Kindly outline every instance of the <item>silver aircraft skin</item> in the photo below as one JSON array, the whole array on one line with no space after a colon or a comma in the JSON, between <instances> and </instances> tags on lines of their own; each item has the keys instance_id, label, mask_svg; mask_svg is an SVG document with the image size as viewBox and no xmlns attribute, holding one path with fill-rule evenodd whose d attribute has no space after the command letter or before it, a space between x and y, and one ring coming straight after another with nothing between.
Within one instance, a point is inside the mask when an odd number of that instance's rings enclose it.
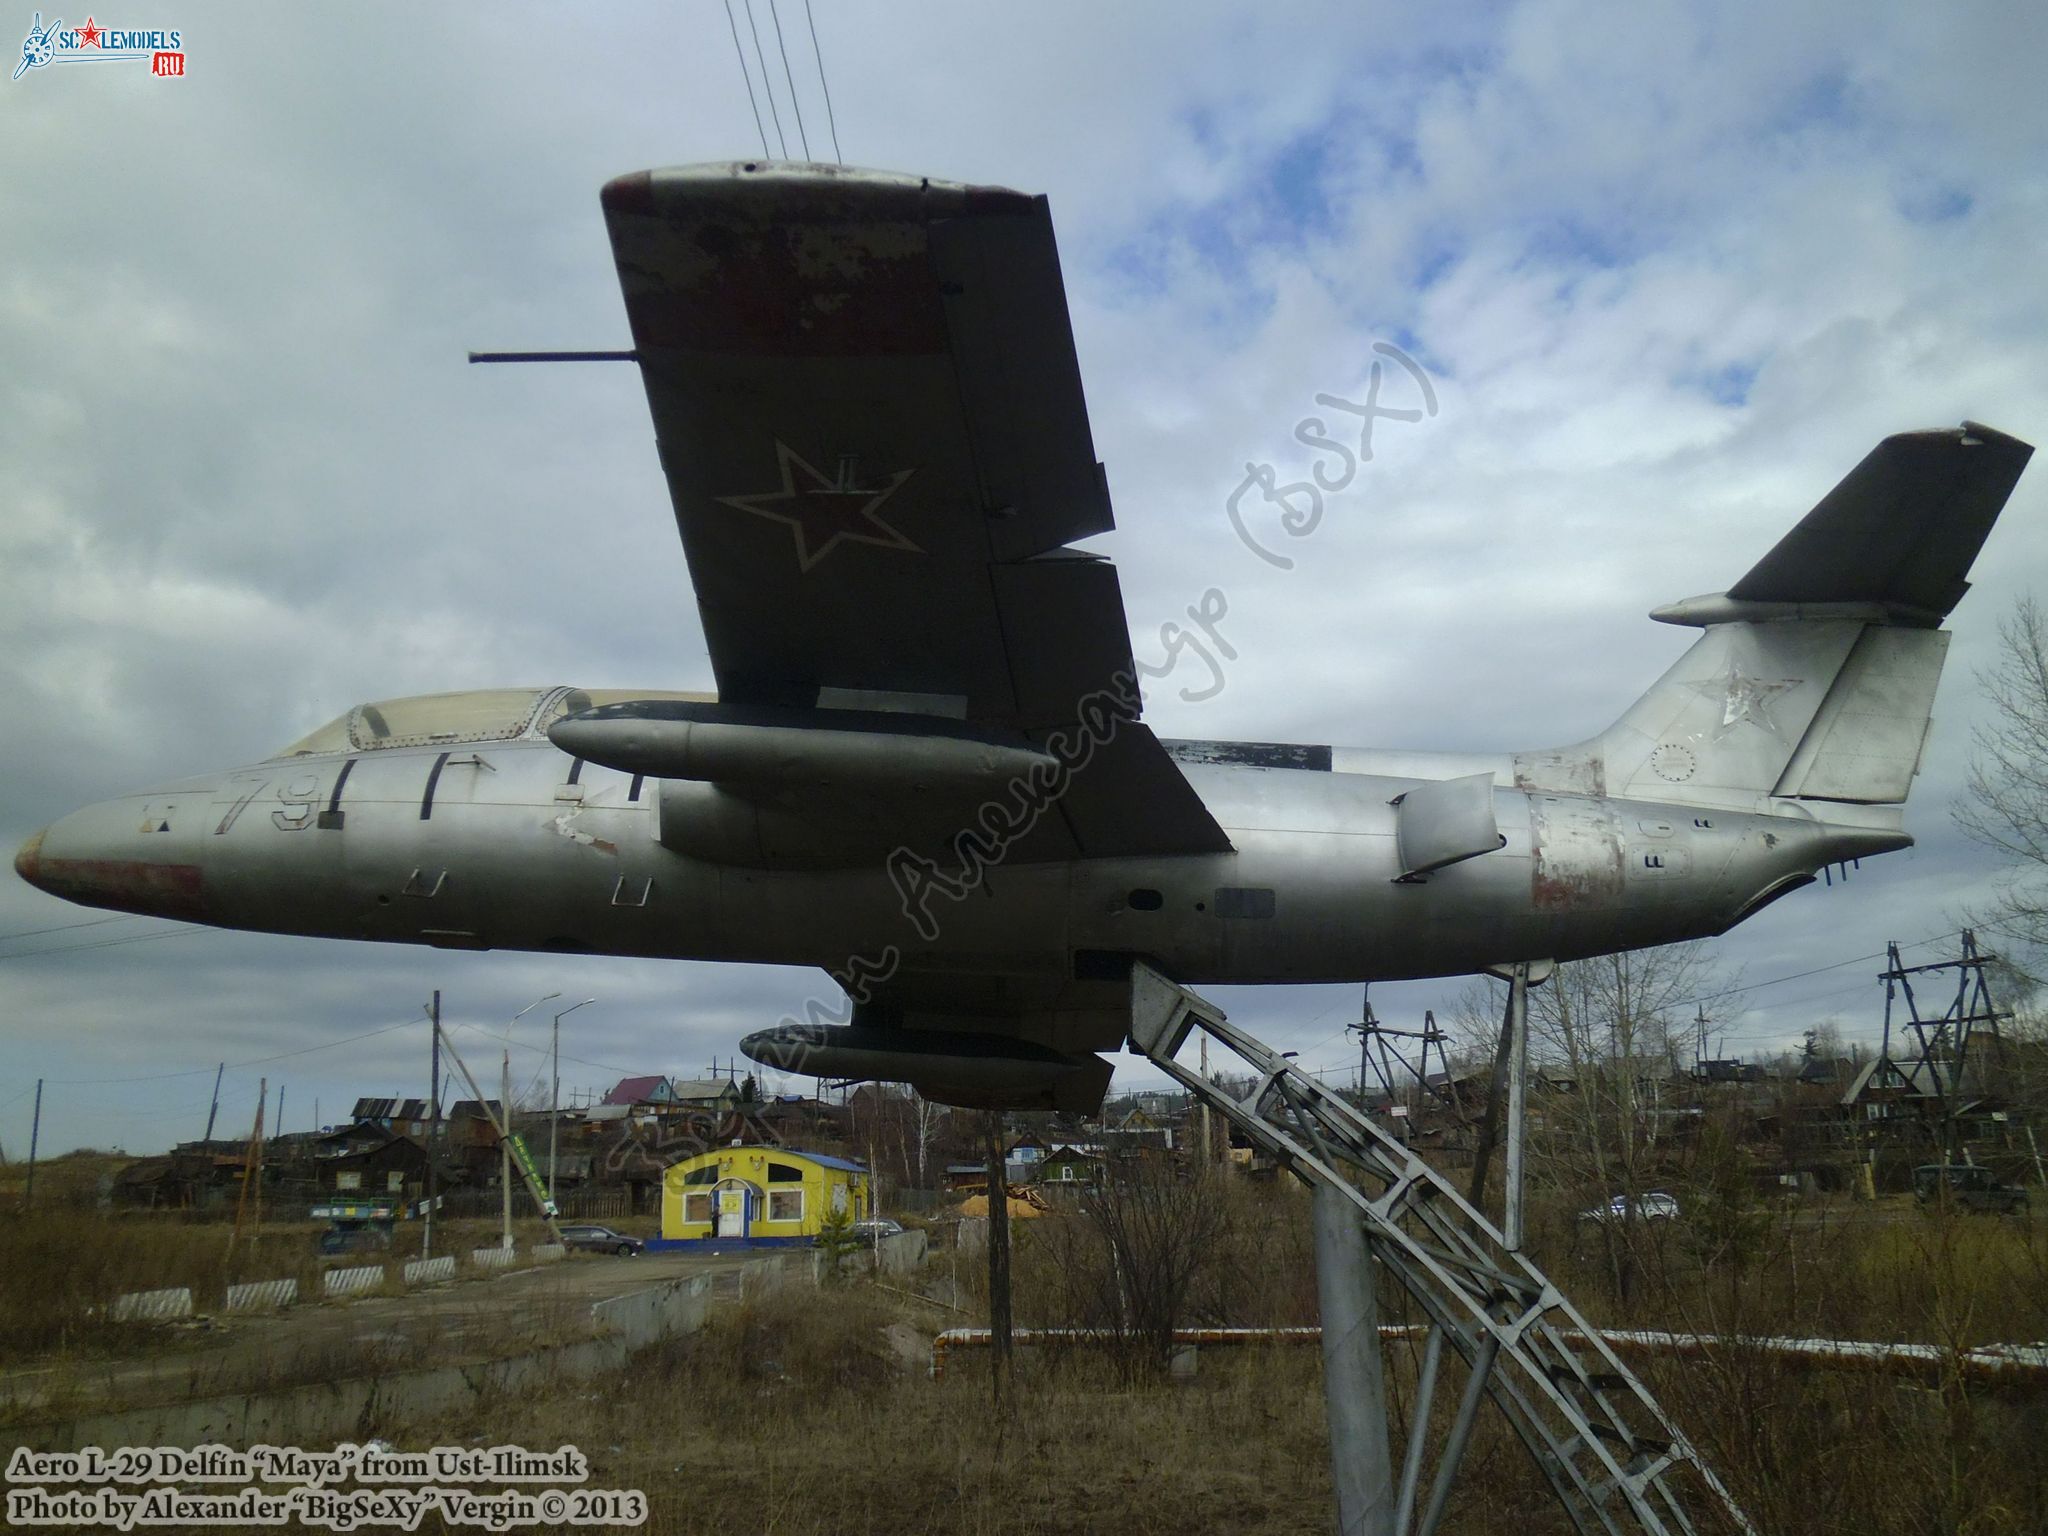
<instances>
[{"instance_id":1,"label":"silver aircraft skin","mask_svg":"<svg viewBox=\"0 0 2048 1536\"><path fill-rule=\"evenodd\" d=\"M1043 198L833 168L745 165L637 173L605 187L605 211L719 684L717 695L537 687L364 704L276 757L91 804L33 835L15 858L22 879L82 904L240 929L373 941L822 967L851 994L853 1031L806 1020L749 1040L749 1053L778 1067L905 1079L954 1102L1088 1106L1124 1033L1133 960L1186 984L1386 981L1467 973L1519 960L1561 960L1721 933L1829 865L1911 846L1902 822L1948 640L1940 626L2031 449L1979 425L1890 437L1730 589L1652 615L1702 632L1692 649L1597 738L1566 747L1480 758L1264 743L1158 742L1140 722L1114 570L1063 546L1111 524L1087 429ZM1022 391L1035 411L1003 411L1002 390ZM975 276L1003 276L979 309ZM798 444L788 422L824 420Z\"/></svg>"}]
</instances>

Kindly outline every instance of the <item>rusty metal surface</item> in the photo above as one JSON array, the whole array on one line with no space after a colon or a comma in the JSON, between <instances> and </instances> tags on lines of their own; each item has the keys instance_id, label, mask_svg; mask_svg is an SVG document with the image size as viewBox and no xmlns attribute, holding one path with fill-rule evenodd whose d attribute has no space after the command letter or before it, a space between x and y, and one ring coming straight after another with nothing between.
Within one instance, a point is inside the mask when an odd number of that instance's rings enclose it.
<instances>
[{"instance_id":1,"label":"rusty metal surface","mask_svg":"<svg viewBox=\"0 0 2048 1536\"><path fill-rule=\"evenodd\" d=\"M1531 796L1531 903L1536 909L1555 913L1606 909L1620 904L1624 890L1623 844L1614 812L1608 802L1573 797Z\"/></svg>"},{"instance_id":2,"label":"rusty metal surface","mask_svg":"<svg viewBox=\"0 0 2048 1536\"><path fill-rule=\"evenodd\" d=\"M56 895L105 909L200 922L207 918L202 869L198 865L161 863L121 858L40 858L42 840L40 834L16 855L16 870L25 879Z\"/></svg>"},{"instance_id":3,"label":"rusty metal surface","mask_svg":"<svg viewBox=\"0 0 2048 1536\"><path fill-rule=\"evenodd\" d=\"M812 177L734 166L641 172L609 183L602 194L636 346L651 367L662 349L792 356L942 354L948 343L945 309L932 271L928 219L965 208L964 188L830 168Z\"/></svg>"}]
</instances>

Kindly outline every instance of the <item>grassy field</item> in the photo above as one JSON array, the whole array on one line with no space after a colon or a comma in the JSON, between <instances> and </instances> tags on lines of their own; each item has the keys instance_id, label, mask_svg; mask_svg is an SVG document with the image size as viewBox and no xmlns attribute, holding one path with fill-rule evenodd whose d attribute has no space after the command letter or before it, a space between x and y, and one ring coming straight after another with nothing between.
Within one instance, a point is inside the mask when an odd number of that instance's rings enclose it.
<instances>
[{"instance_id":1,"label":"grassy field","mask_svg":"<svg viewBox=\"0 0 2048 1536\"><path fill-rule=\"evenodd\" d=\"M93 1359L167 1341L160 1329L110 1324L104 1313L116 1295L148 1289L190 1287L199 1313L218 1310L228 1284L295 1277L302 1297L318 1298L324 1269L316 1246L325 1222L268 1222L243 1233L231 1246L232 1221L190 1219L180 1213L111 1213L43 1204L39 1203L34 1211L0 1211L0 1364L13 1365L77 1358ZM472 1248L498 1245L498 1223L466 1219L437 1223L434 1251L466 1256ZM419 1256L420 1228L402 1223L392 1249L331 1260L336 1264L396 1263ZM522 1251L548 1238L543 1222L515 1221L514 1240Z\"/></svg>"},{"instance_id":2,"label":"grassy field","mask_svg":"<svg viewBox=\"0 0 2048 1536\"><path fill-rule=\"evenodd\" d=\"M1319 1359L1312 1347L1205 1351L1194 1381L1169 1381L1143 1350L1032 1352L997 1406L984 1356L966 1355L935 1383L924 1369L933 1331L984 1315L978 1261L939 1258L930 1278L957 1273L965 1317L857 1281L820 1291L800 1282L719 1309L703 1332L646 1351L616 1379L472 1404L453 1416L364 1426L404 1450L442 1444L578 1445L593 1461L592 1486L643 1489L653 1532L897 1533L1290 1532L1328 1528L1331 1510ZM1928 1213L1901 1202L1753 1206L1692 1200L1685 1221L1614 1233L1573 1220L1569 1201L1536 1210L1533 1241L1541 1261L1597 1324L1762 1335L1824 1336L1967 1347L2048 1339L2048 1223ZM2028 1536L2048 1529L2048 1399L1965 1390L1958 1374L1920 1383L1794 1369L1758 1351L1734 1348L1704 1360L1646 1362L1651 1387L1765 1530L1780 1536ZM1313 1323L1316 1295L1305 1195L1288 1185L1219 1185L1185 1278L1182 1325ZM0 1251L0 1337L47 1337L53 1292L123 1284L142 1263L203 1266L223 1230L68 1217L69 1226L14 1225ZM1021 1325L1098 1324L1104 1254L1096 1230L1079 1216L1057 1215L1018 1226L1016 1300ZM1538 1536L1569 1530L1532 1462L1496 1414L1486 1413L1444 1529ZM1412 1397L1415 1348L1389 1349L1389 1388L1401 1420ZM1440 1437L1456 1395L1454 1369L1430 1427ZM1386 1295L1387 1321L1414 1317L1404 1297Z\"/></svg>"},{"instance_id":3,"label":"grassy field","mask_svg":"<svg viewBox=\"0 0 2048 1536\"><path fill-rule=\"evenodd\" d=\"M576 1444L593 1458L592 1486L640 1488L650 1497L650 1533L765 1532L804 1536L857 1532L1049 1536L1110 1530L1144 1536L1200 1531L1289 1534L1329 1528L1331 1506L1318 1352L1309 1348L1207 1352L1193 1382L1127 1376L1098 1355L1026 1361L1001 1408L992 1403L987 1363L973 1356L933 1383L907 1341L930 1327L895 1298L859 1286L821 1294L794 1287L721 1314L702 1334L646 1352L623 1381L546 1400L482 1402L458 1417L400 1427L400 1444ZM2041 1405L1835 1376L1788 1373L1767 1359L1737 1352L1709 1363L1652 1367L1652 1381L1767 1531L1783 1535L2018 1536L2048 1529L2048 1470L2040 1466ZM1496 1415L1485 1417L1444 1529L1542 1536L1570 1531L1529 1459ZM1390 1353L1392 1392L1405 1413L1415 1360L1402 1346ZM1441 1394L1433 1428L1440 1436L1451 1410Z\"/></svg>"}]
</instances>

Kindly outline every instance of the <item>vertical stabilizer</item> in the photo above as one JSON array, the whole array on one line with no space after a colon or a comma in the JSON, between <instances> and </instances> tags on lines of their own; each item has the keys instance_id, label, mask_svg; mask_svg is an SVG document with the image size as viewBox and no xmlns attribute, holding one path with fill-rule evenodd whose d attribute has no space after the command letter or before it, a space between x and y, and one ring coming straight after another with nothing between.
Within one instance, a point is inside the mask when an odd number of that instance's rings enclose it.
<instances>
[{"instance_id":1,"label":"vertical stabilizer","mask_svg":"<svg viewBox=\"0 0 2048 1536\"><path fill-rule=\"evenodd\" d=\"M1774 797L1879 805L1903 803L1919 764L1949 638L1938 626L1968 588L1967 573L2032 453L2028 444L1973 422L1954 430L1904 433L1884 440L1728 591L1671 604L1651 617L1705 630L1693 647L1604 734L1574 747L1516 757L1517 779L1524 787L1740 808Z\"/></svg>"}]
</instances>

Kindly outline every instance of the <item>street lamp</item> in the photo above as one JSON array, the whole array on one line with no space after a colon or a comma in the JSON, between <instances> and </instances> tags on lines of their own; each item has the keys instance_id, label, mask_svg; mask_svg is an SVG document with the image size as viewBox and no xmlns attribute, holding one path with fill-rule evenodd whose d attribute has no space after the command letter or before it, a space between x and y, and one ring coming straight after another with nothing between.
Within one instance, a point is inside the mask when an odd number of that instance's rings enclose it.
<instances>
[{"instance_id":1,"label":"street lamp","mask_svg":"<svg viewBox=\"0 0 2048 1536\"><path fill-rule=\"evenodd\" d=\"M509 1038L512 1025L526 1013L546 1002L558 998L561 994L558 990L537 999L514 1014L508 1022L505 1034L506 1045L501 1052L501 1088L500 1111L502 1248L510 1253L514 1246L511 1225L511 1160L510 1143L511 1111L509 1087Z\"/></svg>"},{"instance_id":2,"label":"street lamp","mask_svg":"<svg viewBox=\"0 0 2048 1536\"><path fill-rule=\"evenodd\" d=\"M551 1196L559 1208L559 1188L557 1182L557 1131L559 1112L559 1026L562 1018L582 1007L595 1002L596 998L587 998L555 1014L553 1018L552 1043L552 1078L549 1132L548 1186Z\"/></svg>"}]
</instances>

